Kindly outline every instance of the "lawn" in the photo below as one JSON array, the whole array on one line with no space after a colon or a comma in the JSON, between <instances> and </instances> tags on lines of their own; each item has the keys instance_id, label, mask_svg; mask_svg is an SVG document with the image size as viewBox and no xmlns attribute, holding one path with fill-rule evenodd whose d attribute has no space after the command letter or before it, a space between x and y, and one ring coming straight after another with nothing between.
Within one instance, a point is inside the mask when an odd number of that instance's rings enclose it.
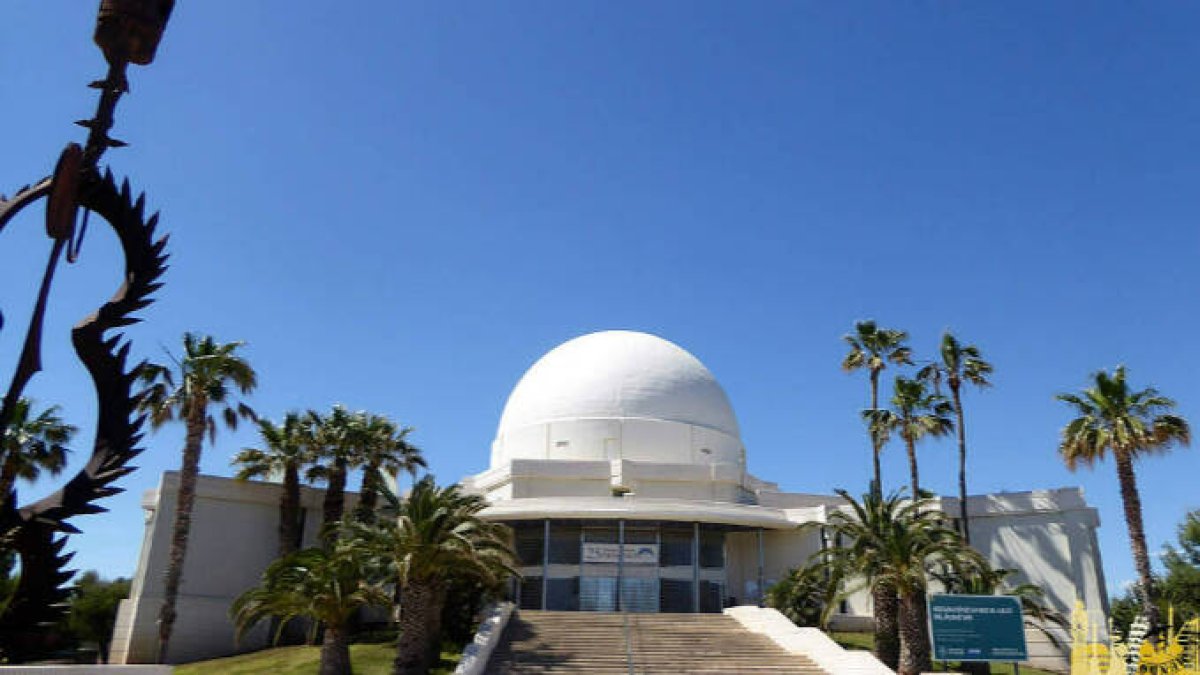
<instances>
[{"instance_id":1,"label":"lawn","mask_svg":"<svg viewBox=\"0 0 1200 675\"><path fill-rule=\"evenodd\" d=\"M197 662L179 666L175 670L176 675L247 675L265 673L284 675L310 675L317 672L321 648L314 646L295 646L270 649L236 656ZM353 644L350 648L354 673L361 675L386 675L391 672L392 663L396 653L394 644ZM458 653L442 652L440 664L431 670L432 675L448 675L453 672L459 658Z\"/></svg>"},{"instance_id":2,"label":"lawn","mask_svg":"<svg viewBox=\"0 0 1200 675\"><path fill-rule=\"evenodd\" d=\"M839 644L847 649L862 650L869 650L873 648L873 637L872 633L850 632L831 632L830 636ZM1007 663L993 663L991 667L991 673L998 675L1010 675L1014 672L1012 665ZM1022 666L1019 672L1023 675L1058 675L1052 672L1030 667ZM955 671L954 667L947 667L940 663L934 662L934 672Z\"/></svg>"}]
</instances>

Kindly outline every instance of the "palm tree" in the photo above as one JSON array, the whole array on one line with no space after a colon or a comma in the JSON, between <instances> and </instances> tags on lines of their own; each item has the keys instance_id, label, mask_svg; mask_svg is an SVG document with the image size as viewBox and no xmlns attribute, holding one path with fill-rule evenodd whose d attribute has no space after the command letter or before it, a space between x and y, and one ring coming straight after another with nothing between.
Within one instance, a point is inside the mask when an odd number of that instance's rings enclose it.
<instances>
[{"instance_id":1,"label":"palm tree","mask_svg":"<svg viewBox=\"0 0 1200 675\"><path fill-rule=\"evenodd\" d=\"M32 481L38 478L42 470L49 471L52 476L58 475L66 465L69 450L66 446L77 431L76 427L64 422L59 414L60 406L52 406L35 414L33 400L21 397L13 408L12 418L0 442L0 510L11 502L15 506L14 487L17 479Z\"/></svg>"},{"instance_id":2,"label":"palm tree","mask_svg":"<svg viewBox=\"0 0 1200 675\"><path fill-rule=\"evenodd\" d=\"M371 558L358 549L355 541L336 543L333 549L311 548L293 553L272 563L262 575L260 585L247 591L235 600L229 613L237 627L239 640L245 632L265 619L281 618L272 638L275 642L290 620L299 617L310 619L310 642L319 625L324 625L319 674L324 675L347 675L352 672L349 650L349 624L355 612L363 606L386 606L390 599Z\"/></svg>"},{"instance_id":3,"label":"palm tree","mask_svg":"<svg viewBox=\"0 0 1200 675\"><path fill-rule=\"evenodd\" d=\"M830 619L840 600L846 597L842 592L845 570L819 564L790 569L783 579L766 590L766 604L780 612L798 626L812 626L827 631Z\"/></svg>"},{"instance_id":4,"label":"palm tree","mask_svg":"<svg viewBox=\"0 0 1200 675\"><path fill-rule=\"evenodd\" d=\"M211 443L215 440L218 424L216 416L209 413L210 405L222 408L220 418L227 427L235 429L240 418L254 419L254 412L244 402L235 402L233 388L243 397L253 391L257 383L256 373L246 360L236 353L242 342L218 343L210 336L185 333L183 337L184 352L181 360L170 355L174 367L150 363L143 366L139 375L146 386L140 405L147 413L154 430L175 419L184 422L186 434L169 558L164 587L164 601L158 618L159 634L158 661L166 660L171 633L176 616L176 605L188 543L202 443L206 433Z\"/></svg>"},{"instance_id":5,"label":"palm tree","mask_svg":"<svg viewBox=\"0 0 1200 675\"><path fill-rule=\"evenodd\" d=\"M312 436L312 463L306 473L306 478L311 481L325 481L326 487L323 505L322 531L327 538L337 538L335 524L340 522L344 513L344 498L348 471L357 464L354 441L355 421L352 414L340 405L335 405L328 416L310 410L305 418Z\"/></svg>"},{"instance_id":6,"label":"palm tree","mask_svg":"<svg viewBox=\"0 0 1200 675\"><path fill-rule=\"evenodd\" d=\"M919 473L916 452L916 443L924 438L945 436L953 430L953 421L949 418L952 408L943 396L929 392L922 381L897 376L894 381L893 396L891 400L892 409L863 410L863 415L869 426L885 437L894 431L905 441L911 476L911 488L914 495L920 496Z\"/></svg>"},{"instance_id":7,"label":"palm tree","mask_svg":"<svg viewBox=\"0 0 1200 675\"><path fill-rule=\"evenodd\" d=\"M940 389L940 382L944 376L951 393L951 398L955 414L959 451L959 467L960 529L966 542L970 544L970 535L967 502L965 419L961 396L961 392L964 382L983 389L991 385L987 377L993 372L993 366L982 359L980 349L974 345L962 345L956 337L948 331L943 334L940 349L941 362L935 362L922 368L917 379L934 382L935 390Z\"/></svg>"},{"instance_id":8,"label":"palm tree","mask_svg":"<svg viewBox=\"0 0 1200 675\"><path fill-rule=\"evenodd\" d=\"M383 477L385 473L395 479L402 471L414 476L417 468L425 468L426 464L420 449L408 442L407 437L414 430L410 427L399 427L385 416L361 413L366 438L362 456L363 472L358 504L355 515L358 520L365 522L373 521L380 491L384 488Z\"/></svg>"},{"instance_id":9,"label":"palm tree","mask_svg":"<svg viewBox=\"0 0 1200 675\"><path fill-rule=\"evenodd\" d=\"M980 555L966 546L956 531L945 526L943 515L932 509L927 500L905 500L897 492L883 499L869 492L858 502L843 489L836 492L846 501L849 509L833 512L829 522L831 529L850 542L848 546L817 553L822 565L854 575L861 575L868 587L874 589L884 585L900 595L900 652L898 668L899 675L914 675L932 670L932 665L925 606L925 595L932 569L938 566L959 567L982 564Z\"/></svg>"},{"instance_id":10,"label":"palm tree","mask_svg":"<svg viewBox=\"0 0 1200 675\"><path fill-rule=\"evenodd\" d=\"M446 589L453 578L473 577L489 582L515 574L510 530L504 525L483 520L478 514L488 504L481 496L462 493L458 485L438 487L430 475L415 483L408 497L403 500L392 498L396 518L384 518L377 524L351 524L354 538L366 541L369 548L392 566L393 577L401 595L400 614L400 635L393 672L398 675L427 672L432 648L436 647Z\"/></svg>"},{"instance_id":11,"label":"palm tree","mask_svg":"<svg viewBox=\"0 0 1200 675\"><path fill-rule=\"evenodd\" d=\"M878 409L879 376L889 362L898 365L911 365L911 349L905 344L909 333L899 330L879 328L873 320L855 322L854 332L843 336L843 340L849 344L851 350L842 361L842 369L848 373L864 368L869 372L870 392L870 410ZM885 440L869 428L869 434L872 442L874 479L872 489L878 495L882 495L881 469L879 456Z\"/></svg>"},{"instance_id":12,"label":"palm tree","mask_svg":"<svg viewBox=\"0 0 1200 675\"><path fill-rule=\"evenodd\" d=\"M298 550L302 539L302 528L300 497L300 471L309 460L310 435L301 415L296 412L287 412L280 426L266 419L257 420L263 448L245 448L234 457L232 463L240 467L234 478L242 479L282 477L282 490L280 500L279 544L279 557L284 557Z\"/></svg>"},{"instance_id":13,"label":"palm tree","mask_svg":"<svg viewBox=\"0 0 1200 675\"><path fill-rule=\"evenodd\" d=\"M1151 387L1136 392L1127 384L1125 366L1120 366L1111 374L1100 370L1093 375L1094 385L1077 394L1059 394L1057 399L1070 405L1077 416L1062 430L1059 452L1068 469L1074 471L1080 464L1091 466L1111 453L1115 463L1135 567L1139 576L1138 594L1152 629L1159 624L1159 613L1153 597L1151 572L1133 461L1144 456L1165 452L1174 444L1190 445L1190 426L1184 418L1171 413L1176 403Z\"/></svg>"},{"instance_id":14,"label":"palm tree","mask_svg":"<svg viewBox=\"0 0 1200 675\"><path fill-rule=\"evenodd\" d=\"M909 335L904 331L878 327L874 319L855 322L854 332L842 337L851 348L840 365L846 373L866 368L869 376L870 409L878 409L879 376L889 362L896 365L911 365L911 349L905 344ZM897 619L898 605L894 589L890 589L885 582L873 589L873 610L875 618L875 635L876 653L886 666L894 669L898 661L900 643ZM871 491L879 498L883 493L880 460L880 452L888 440L880 427L867 425L872 448L873 476Z\"/></svg>"}]
</instances>

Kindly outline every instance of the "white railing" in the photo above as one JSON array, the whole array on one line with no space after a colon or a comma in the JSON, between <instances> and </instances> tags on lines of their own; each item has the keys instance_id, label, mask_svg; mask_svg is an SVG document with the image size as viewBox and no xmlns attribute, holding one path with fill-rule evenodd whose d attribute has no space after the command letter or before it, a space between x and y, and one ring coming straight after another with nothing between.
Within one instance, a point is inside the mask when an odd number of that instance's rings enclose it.
<instances>
[{"instance_id":1,"label":"white railing","mask_svg":"<svg viewBox=\"0 0 1200 675\"><path fill-rule=\"evenodd\" d=\"M724 613L735 619L746 629L766 636L788 652L806 656L824 671L833 675L895 675L894 671L886 667L870 652L844 649L819 629L798 627L775 609L745 606L724 609Z\"/></svg>"},{"instance_id":2,"label":"white railing","mask_svg":"<svg viewBox=\"0 0 1200 675\"><path fill-rule=\"evenodd\" d=\"M499 602L484 608L479 626L471 642L465 647L455 671L455 675L482 675L486 668L491 655L498 644L514 609L514 604L510 602Z\"/></svg>"}]
</instances>

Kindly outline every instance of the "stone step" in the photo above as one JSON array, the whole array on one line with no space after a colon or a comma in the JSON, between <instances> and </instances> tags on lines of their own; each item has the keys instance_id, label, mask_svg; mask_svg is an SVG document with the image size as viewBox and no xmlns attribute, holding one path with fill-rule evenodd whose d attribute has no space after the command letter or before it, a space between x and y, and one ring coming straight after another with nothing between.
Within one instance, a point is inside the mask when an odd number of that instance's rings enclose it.
<instances>
[{"instance_id":1,"label":"stone step","mask_svg":"<svg viewBox=\"0 0 1200 675\"><path fill-rule=\"evenodd\" d=\"M727 675L732 673L761 674L830 675L805 658L786 652L767 637L746 631L734 618L719 614L637 614L537 611L525 610L514 615L488 665L487 673L494 675L518 675L530 673L654 675L661 674Z\"/></svg>"}]
</instances>

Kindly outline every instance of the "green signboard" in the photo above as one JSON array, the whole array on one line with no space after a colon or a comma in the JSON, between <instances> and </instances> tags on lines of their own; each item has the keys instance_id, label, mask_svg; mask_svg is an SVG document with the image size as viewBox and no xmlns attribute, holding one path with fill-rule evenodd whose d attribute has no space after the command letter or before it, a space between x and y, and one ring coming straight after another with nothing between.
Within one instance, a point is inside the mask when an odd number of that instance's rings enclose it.
<instances>
[{"instance_id":1,"label":"green signboard","mask_svg":"<svg viewBox=\"0 0 1200 675\"><path fill-rule=\"evenodd\" d=\"M1006 661L1013 662L1028 660L1022 612L1018 599L1010 596L964 595L935 594L928 596L928 616L935 661Z\"/></svg>"}]
</instances>

